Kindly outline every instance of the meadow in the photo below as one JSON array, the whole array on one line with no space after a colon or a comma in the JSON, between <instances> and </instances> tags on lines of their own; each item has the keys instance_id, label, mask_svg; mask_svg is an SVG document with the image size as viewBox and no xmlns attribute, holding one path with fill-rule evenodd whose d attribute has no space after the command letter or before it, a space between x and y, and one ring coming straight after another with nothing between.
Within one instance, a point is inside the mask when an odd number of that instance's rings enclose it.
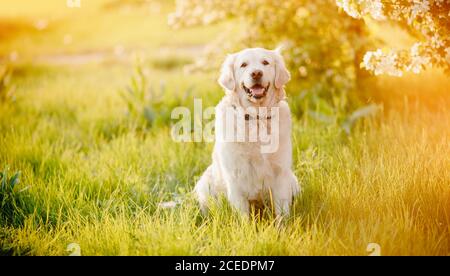
<instances>
[{"instance_id":1,"label":"meadow","mask_svg":"<svg viewBox=\"0 0 450 276\"><path fill-rule=\"evenodd\" d=\"M68 244L78 243L82 255L369 255L367 245L374 242L380 246L382 255L450 255L450 78L436 68L419 75L408 75L402 78L380 77L376 80L380 88L372 97L378 108L374 114L357 120L348 134L337 120L323 122L305 112L293 120L294 170L304 190L295 201L291 215L281 227L271 218L243 220L224 200L214 204L209 216L202 216L191 193L196 181L211 160L212 143L175 143L170 136L170 108L180 103L190 106L194 97L201 98L206 106L216 104L224 94L216 82L218 71L186 73L183 66L193 61L207 42L231 24L173 30L167 24L167 15L173 8L171 1L155 1L152 5L143 7L137 4L115 5L115 1L99 0L76 9L68 9L63 0L48 0L35 7L22 0L0 4L0 64L10 63L13 71L8 86L13 94L0 102L0 208L0 255L69 255ZM290 104L302 107L301 98L289 97ZM142 103L151 102L147 111L141 114ZM288 96L295 93L295 84L287 87ZM139 93L151 88L150 97Z\"/></svg>"}]
</instances>

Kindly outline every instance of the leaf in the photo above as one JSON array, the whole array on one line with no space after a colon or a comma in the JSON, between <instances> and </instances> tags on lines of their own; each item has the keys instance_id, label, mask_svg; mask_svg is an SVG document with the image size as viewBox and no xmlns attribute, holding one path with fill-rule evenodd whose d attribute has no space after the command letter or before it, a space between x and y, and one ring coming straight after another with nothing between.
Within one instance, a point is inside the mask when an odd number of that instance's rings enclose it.
<instances>
[{"instance_id":1,"label":"leaf","mask_svg":"<svg viewBox=\"0 0 450 276\"><path fill-rule=\"evenodd\" d=\"M370 104L370 105L365 106L356 110L350 114L344 122L343 121L342 127L347 134L350 134L353 127L353 126L357 120L376 114L380 108L378 105L374 104Z\"/></svg>"},{"instance_id":2,"label":"leaf","mask_svg":"<svg viewBox=\"0 0 450 276\"><path fill-rule=\"evenodd\" d=\"M6 180L7 174L6 169L4 172L0 172L0 179L1 183L0 190L3 190L6 186Z\"/></svg>"},{"instance_id":3,"label":"leaf","mask_svg":"<svg viewBox=\"0 0 450 276\"><path fill-rule=\"evenodd\" d=\"M374 104L370 104L370 105L360 108L355 111L351 114L349 118L354 121L358 119L372 115L374 115L380 108L378 105Z\"/></svg>"},{"instance_id":4,"label":"leaf","mask_svg":"<svg viewBox=\"0 0 450 276\"><path fill-rule=\"evenodd\" d=\"M9 181L10 186L11 190L13 189L15 185L19 183L20 181L19 176L20 178L20 172L16 172L18 173L14 174L13 178L12 176L11 179Z\"/></svg>"},{"instance_id":5,"label":"leaf","mask_svg":"<svg viewBox=\"0 0 450 276\"><path fill-rule=\"evenodd\" d=\"M156 114L155 113L151 107L144 107L144 111L143 109L145 119L151 124L154 122L156 118Z\"/></svg>"},{"instance_id":6,"label":"leaf","mask_svg":"<svg viewBox=\"0 0 450 276\"><path fill-rule=\"evenodd\" d=\"M8 175L8 168L7 168L2 172L0 172L0 184L1 182L0 189L2 191L6 191L11 192L15 186L15 185L19 183L20 172L15 173L12 177L9 178Z\"/></svg>"},{"instance_id":7,"label":"leaf","mask_svg":"<svg viewBox=\"0 0 450 276\"><path fill-rule=\"evenodd\" d=\"M326 101L323 99L317 96L313 96L312 99L315 106L315 110L319 113L329 116L333 115L335 112L334 108Z\"/></svg>"},{"instance_id":8,"label":"leaf","mask_svg":"<svg viewBox=\"0 0 450 276\"><path fill-rule=\"evenodd\" d=\"M331 116L324 114L320 112L310 111L308 111L308 114L314 119L321 122L328 123L333 123L335 119L333 116Z\"/></svg>"}]
</instances>

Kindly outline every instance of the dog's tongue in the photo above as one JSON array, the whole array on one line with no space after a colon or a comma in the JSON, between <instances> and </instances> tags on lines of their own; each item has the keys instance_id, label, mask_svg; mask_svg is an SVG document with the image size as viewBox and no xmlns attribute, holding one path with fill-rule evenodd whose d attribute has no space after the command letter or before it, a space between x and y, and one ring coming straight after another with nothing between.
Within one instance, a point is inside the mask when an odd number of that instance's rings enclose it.
<instances>
[{"instance_id":1,"label":"dog's tongue","mask_svg":"<svg viewBox=\"0 0 450 276\"><path fill-rule=\"evenodd\" d=\"M253 95L260 96L264 94L264 87L260 85L256 85L251 88L251 91Z\"/></svg>"}]
</instances>

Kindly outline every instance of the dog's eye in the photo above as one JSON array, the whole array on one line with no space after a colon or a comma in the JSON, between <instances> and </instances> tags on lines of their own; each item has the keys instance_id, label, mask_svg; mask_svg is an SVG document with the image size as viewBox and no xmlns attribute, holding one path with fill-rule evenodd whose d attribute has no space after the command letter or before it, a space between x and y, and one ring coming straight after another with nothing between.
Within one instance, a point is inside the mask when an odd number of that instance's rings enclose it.
<instances>
[{"instance_id":1,"label":"dog's eye","mask_svg":"<svg viewBox=\"0 0 450 276\"><path fill-rule=\"evenodd\" d=\"M266 66L270 64L267 60L263 60L262 64Z\"/></svg>"},{"instance_id":2,"label":"dog's eye","mask_svg":"<svg viewBox=\"0 0 450 276\"><path fill-rule=\"evenodd\" d=\"M241 68L243 68L247 67L247 62L246 64L245 62L241 64Z\"/></svg>"}]
</instances>

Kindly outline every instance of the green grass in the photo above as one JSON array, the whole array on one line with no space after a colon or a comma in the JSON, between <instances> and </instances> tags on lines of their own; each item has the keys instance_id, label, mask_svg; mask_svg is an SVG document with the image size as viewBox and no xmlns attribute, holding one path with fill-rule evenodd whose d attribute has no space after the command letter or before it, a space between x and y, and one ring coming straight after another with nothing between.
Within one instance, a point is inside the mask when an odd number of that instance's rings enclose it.
<instances>
[{"instance_id":1,"label":"green grass","mask_svg":"<svg viewBox=\"0 0 450 276\"><path fill-rule=\"evenodd\" d=\"M385 109L374 117L360 120L348 137L338 125L320 123L307 116L293 121L294 169L303 187L303 193L295 201L291 215L281 227L268 217L260 221L242 219L222 200L214 205L208 217L202 217L190 192L198 178L210 162L212 144L176 143L171 140L169 126L163 125L142 131L127 113L127 106L119 92L127 86L133 73L133 64L112 59L97 63L93 62L78 65L23 61L16 64L12 84L15 88L15 102L0 103L0 172L9 166L9 176L20 170L20 182L11 190L2 190L2 200L7 200L0 213L0 255L68 255L67 246L71 243L79 243L82 255L367 255L366 246L373 242L381 245L381 255L450 255L450 120L447 88L450 82L448 78L435 72L402 80L382 79L382 88L375 98L384 103ZM64 28L43 35L26 32L1 45L1 52L6 54L20 46L24 56L75 53L82 53L89 48L111 48L119 37L120 43L134 49L144 45L151 36L155 36L144 52L151 86L158 87L162 79L166 85L167 100L193 86L193 96L205 99L205 106L217 103L223 93L215 82L215 74L183 75L181 65L193 57L185 52L186 45L206 43L213 29L199 29L180 31L184 35L174 38L169 34L147 33L149 37L139 38L137 29L126 39L97 25L99 32L94 40L90 39L62 50L55 46L54 40ZM18 43L20 36L43 41L36 47L26 47ZM170 45L175 48L176 56L161 56L153 52ZM181 198L181 204L172 209L159 208L159 203ZM84 29L71 19L70 10L61 18L72 28ZM112 15L103 15L116 25L126 22L128 18ZM29 18L35 14L49 14L43 7L41 11L22 11ZM95 10L87 9L85 17ZM163 27L163 15L158 22Z\"/></svg>"}]
</instances>

